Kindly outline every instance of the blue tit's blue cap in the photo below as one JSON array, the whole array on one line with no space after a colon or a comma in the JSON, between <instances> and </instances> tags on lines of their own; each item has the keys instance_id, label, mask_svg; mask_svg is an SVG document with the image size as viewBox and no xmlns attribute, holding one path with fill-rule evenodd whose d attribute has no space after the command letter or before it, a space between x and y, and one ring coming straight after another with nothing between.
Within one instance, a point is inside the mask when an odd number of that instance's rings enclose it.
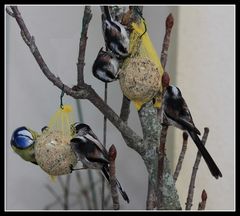
<instances>
[{"instance_id":1,"label":"blue tit's blue cap","mask_svg":"<svg viewBox=\"0 0 240 216\"><path fill-rule=\"evenodd\" d=\"M31 132L25 127L24 126L16 129L13 133L11 139L11 145L15 146L15 147L23 149L27 148L33 144L34 142L33 136Z\"/></svg>"}]
</instances>

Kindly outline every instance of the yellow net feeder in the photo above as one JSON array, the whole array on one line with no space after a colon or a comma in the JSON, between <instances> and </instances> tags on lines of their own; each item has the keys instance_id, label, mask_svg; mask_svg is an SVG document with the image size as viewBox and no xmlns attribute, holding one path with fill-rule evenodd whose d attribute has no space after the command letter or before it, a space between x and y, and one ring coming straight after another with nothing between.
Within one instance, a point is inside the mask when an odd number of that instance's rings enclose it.
<instances>
[{"instance_id":1,"label":"yellow net feeder","mask_svg":"<svg viewBox=\"0 0 240 216\"><path fill-rule=\"evenodd\" d=\"M162 86L161 81L163 73L164 72L158 55L155 49L147 32L145 32L146 28L145 20L141 19L140 23L132 22L132 30L130 37L130 43L129 48L131 55L128 59L126 59L120 71L119 76L120 85L123 93L128 99L132 100L137 110L140 110L143 104L153 99L154 97L155 101L154 107L161 108L161 98Z\"/></svg>"},{"instance_id":2,"label":"yellow net feeder","mask_svg":"<svg viewBox=\"0 0 240 216\"><path fill-rule=\"evenodd\" d=\"M61 108L59 108L51 118L47 129L45 129L41 135L37 138L35 146L35 157L39 166L46 172L50 175L53 176L63 175L71 173L71 169L77 164L77 159L74 152L72 150L70 145L70 141L72 137L71 125L74 123L73 109L71 105L65 105Z\"/></svg>"}]
</instances>

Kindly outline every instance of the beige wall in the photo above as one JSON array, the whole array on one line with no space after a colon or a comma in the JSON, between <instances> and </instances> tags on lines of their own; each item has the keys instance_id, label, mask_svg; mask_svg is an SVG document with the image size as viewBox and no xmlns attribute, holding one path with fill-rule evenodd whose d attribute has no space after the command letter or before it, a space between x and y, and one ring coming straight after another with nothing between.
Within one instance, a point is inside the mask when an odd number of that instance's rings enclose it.
<instances>
[{"instance_id":1,"label":"beige wall","mask_svg":"<svg viewBox=\"0 0 240 216\"><path fill-rule=\"evenodd\" d=\"M235 51L234 36L234 7L230 6L194 6L182 7L178 7L177 44L177 72L176 83L180 87L190 109L196 125L203 134L203 127L210 127L210 132L206 146L212 156L222 171L223 178L217 180L212 177L204 161L201 162L198 172L195 191L195 201L192 209L196 209L200 198L202 189L206 190L208 194L207 209L215 210L216 209L227 210L234 208L234 156L235 152L234 145L234 79L235 70L234 66L235 60L234 49ZM192 169L192 165L195 160L196 151L196 147L190 139L180 179L177 184L182 200L183 206L186 201L187 187L189 183L189 179ZM176 139L180 143L175 143L178 147L175 149L176 159L181 147L181 131L176 131Z\"/></svg>"}]
</instances>

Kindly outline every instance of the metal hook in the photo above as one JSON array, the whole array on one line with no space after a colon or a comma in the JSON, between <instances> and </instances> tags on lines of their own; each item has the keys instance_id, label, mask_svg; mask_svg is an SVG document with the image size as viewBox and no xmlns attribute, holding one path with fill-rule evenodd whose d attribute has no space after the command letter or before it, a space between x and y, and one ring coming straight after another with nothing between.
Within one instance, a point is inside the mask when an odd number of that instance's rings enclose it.
<instances>
[{"instance_id":1,"label":"metal hook","mask_svg":"<svg viewBox=\"0 0 240 216\"><path fill-rule=\"evenodd\" d=\"M62 91L60 97L60 108L63 109L63 103L64 89L64 85L63 83Z\"/></svg>"},{"instance_id":2,"label":"metal hook","mask_svg":"<svg viewBox=\"0 0 240 216\"><path fill-rule=\"evenodd\" d=\"M142 37L147 31L147 25L146 27L145 19L143 17L145 30L140 37L141 39Z\"/></svg>"},{"instance_id":3,"label":"metal hook","mask_svg":"<svg viewBox=\"0 0 240 216\"><path fill-rule=\"evenodd\" d=\"M147 28L144 17L143 18L142 11L139 11L141 10L137 7L136 6L136 10L140 17L143 19L144 23L145 30L140 37L141 39L143 35L147 32Z\"/></svg>"}]
</instances>

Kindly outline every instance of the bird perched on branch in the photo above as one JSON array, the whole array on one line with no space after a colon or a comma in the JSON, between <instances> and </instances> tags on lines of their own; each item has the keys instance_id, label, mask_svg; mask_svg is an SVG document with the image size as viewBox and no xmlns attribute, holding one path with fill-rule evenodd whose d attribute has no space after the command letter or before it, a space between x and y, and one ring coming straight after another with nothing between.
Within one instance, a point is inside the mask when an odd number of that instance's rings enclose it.
<instances>
[{"instance_id":1,"label":"bird perched on branch","mask_svg":"<svg viewBox=\"0 0 240 216\"><path fill-rule=\"evenodd\" d=\"M110 13L109 8L108 6L103 6L102 8L103 12L102 19L102 24L103 34L106 46L106 47L114 53L119 59L129 56L129 34L126 29L126 27L117 21L113 20L113 19Z\"/></svg>"},{"instance_id":2,"label":"bird perched on branch","mask_svg":"<svg viewBox=\"0 0 240 216\"><path fill-rule=\"evenodd\" d=\"M70 144L78 159L80 161L83 163L84 168L91 169L98 169L102 171L102 173L109 183L109 156L107 151L93 132L89 126L85 124L76 123L72 126L75 128L75 136L71 139ZM128 202L129 204L129 199L126 193L122 188L118 180L116 180L117 186L124 200ZM76 169L71 169L74 170L78 170Z\"/></svg>"},{"instance_id":3,"label":"bird perched on branch","mask_svg":"<svg viewBox=\"0 0 240 216\"><path fill-rule=\"evenodd\" d=\"M114 81L118 78L119 68L119 62L117 58L111 53L108 51L104 51L103 48L101 48L95 60L92 68L92 72L95 77L104 82L110 82Z\"/></svg>"},{"instance_id":4,"label":"bird perched on branch","mask_svg":"<svg viewBox=\"0 0 240 216\"><path fill-rule=\"evenodd\" d=\"M183 97L179 88L175 86L171 85L167 87L165 92L163 96L163 114L166 118L169 124L174 126L182 130L186 130L190 135L196 145L198 149L201 153L212 175L217 179L219 178L217 177L222 177L222 174L218 167L199 138L198 135L200 135L200 131L195 127L190 111Z\"/></svg>"}]
</instances>

